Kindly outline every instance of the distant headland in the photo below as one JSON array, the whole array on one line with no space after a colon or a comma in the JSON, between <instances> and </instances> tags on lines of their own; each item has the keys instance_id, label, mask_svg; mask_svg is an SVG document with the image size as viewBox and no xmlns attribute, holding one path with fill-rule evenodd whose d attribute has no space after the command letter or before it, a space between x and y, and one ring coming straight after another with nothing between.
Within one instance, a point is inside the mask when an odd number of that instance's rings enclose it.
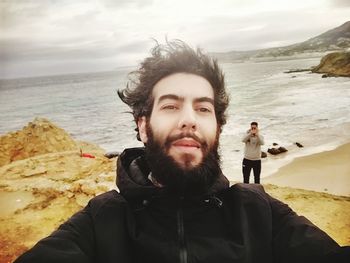
<instances>
[{"instance_id":1,"label":"distant headland","mask_svg":"<svg viewBox=\"0 0 350 263\"><path fill-rule=\"evenodd\" d=\"M343 52L350 51L350 21L348 21L338 27L337 27L317 36L300 43L293 44L288 46L246 51L213 52L210 54L221 62L226 63L232 62L233 63L249 61L262 61L285 60L315 57L322 57L327 54L333 52Z\"/></svg>"}]
</instances>

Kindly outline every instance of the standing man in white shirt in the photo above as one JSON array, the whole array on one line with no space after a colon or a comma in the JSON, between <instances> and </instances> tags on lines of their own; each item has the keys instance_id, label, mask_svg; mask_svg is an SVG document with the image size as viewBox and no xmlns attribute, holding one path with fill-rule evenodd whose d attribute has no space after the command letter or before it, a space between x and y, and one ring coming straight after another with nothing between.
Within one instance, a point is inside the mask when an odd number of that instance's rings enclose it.
<instances>
[{"instance_id":1,"label":"standing man in white shirt","mask_svg":"<svg viewBox=\"0 0 350 263\"><path fill-rule=\"evenodd\" d=\"M252 122L250 128L245 135L241 141L245 143L244 158L242 164L242 168L244 183L249 183L251 169L253 169L254 177L254 183L258 184L260 183L261 163L261 147L264 143L264 137L259 133L258 124L257 122Z\"/></svg>"}]
</instances>

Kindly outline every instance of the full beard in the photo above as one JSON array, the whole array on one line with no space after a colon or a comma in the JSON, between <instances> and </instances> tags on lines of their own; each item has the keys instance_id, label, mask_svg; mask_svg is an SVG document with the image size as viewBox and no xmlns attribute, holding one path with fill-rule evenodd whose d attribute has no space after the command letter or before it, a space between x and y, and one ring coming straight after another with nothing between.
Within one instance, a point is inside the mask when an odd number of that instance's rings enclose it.
<instances>
[{"instance_id":1,"label":"full beard","mask_svg":"<svg viewBox=\"0 0 350 263\"><path fill-rule=\"evenodd\" d=\"M159 184L174 195L184 196L195 196L207 194L209 189L215 182L221 174L220 163L220 157L218 151L218 133L215 142L211 147L204 141L192 134L186 133L181 134L175 137L168 137L163 145L155 139L151 128L148 123L147 128L148 141L145 148L146 152L146 158L150 169L152 173L152 178ZM177 163L173 157L168 154L168 152L172 142L183 137L191 137L199 142L200 142L203 155L202 161L198 165L194 166L190 165L190 161L191 157L184 155L184 166Z\"/></svg>"}]
</instances>

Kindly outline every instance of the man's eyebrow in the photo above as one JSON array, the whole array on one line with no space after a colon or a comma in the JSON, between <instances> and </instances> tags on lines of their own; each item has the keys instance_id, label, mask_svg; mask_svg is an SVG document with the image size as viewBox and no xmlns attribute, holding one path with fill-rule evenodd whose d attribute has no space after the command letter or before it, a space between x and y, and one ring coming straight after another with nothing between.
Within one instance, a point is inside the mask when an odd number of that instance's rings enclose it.
<instances>
[{"instance_id":1,"label":"man's eyebrow","mask_svg":"<svg viewBox=\"0 0 350 263\"><path fill-rule=\"evenodd\" d=\"M214 107L214 99L207 97L199 97L201 98L197 98L193 101L196 103L204 102L208 102L212 104Z\"/></svg>"},{"instance_id":2,"label":"man's eyebrow","mask_svg":"<svg viewBox=\"0 0 350 263\"><path fill-rule=\"evenodd\" d=\"M159 103L164 100L169 99L179 101L183 101L186 99L183 97L181 97L177 95L173 94L166 94L159 97L158 102ZM214 99L207 97L199 97L194 99L194 103L207 102L208 102L214 106Z\"/></svg>"},{"instance_id":3,"label":"man's eyebrow","mask_svg":"<svg viewBox=\"0 0 350 263\"><path fill-rule=\"evenodd\" d=\"M158 99L158 103L159 103L164 100L168 99L180 101L184 101L184 98L174 94L167 94L160 96L160 98Z\"/></svg>"}]
</instances>

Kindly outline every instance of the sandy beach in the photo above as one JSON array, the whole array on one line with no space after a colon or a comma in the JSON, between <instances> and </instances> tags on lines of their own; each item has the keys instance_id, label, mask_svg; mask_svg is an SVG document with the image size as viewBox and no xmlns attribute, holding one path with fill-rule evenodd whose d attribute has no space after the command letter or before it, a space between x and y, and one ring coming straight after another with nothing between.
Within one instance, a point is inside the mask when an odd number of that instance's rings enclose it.
<instances>
[{"instance_id":1,"label":"sandy beach","mask_svg":"<svg viewBox=\"0 0 350 263\"><path fill-rule=\"evenodd\" d=\"M29 124L20 131L0 137L1 146L0 185L0 263L13 262L16 257L31 247L39 240L48 235L77 211L84 207L90 199L99 194L109 190L115 188L115 159L107 159L104 155L104 150L93 144L75 141L62 129L44 119L39 119ZM324 152L296 159L269 178L264 178L263 182L266 192L289 205L297 213L306 217L329 235L341 245L350 245L350 226L349 163L350 144L346 144L332 151ZM83 158L80 154L80 149L95 156L93 158Z\"/></svg>"},{"instance_id":2,"label":"sandy beach","mask_svg":"<svg viewBox=\"0 0 350 263\"><path fill-rule=\"evenodd\" d=\"M290 163L284 166L271 176L263 178L262 183L278 185L279 186L285 186L328 193L335 195L346 196L350 196L350 143L347 143L331 151L327 151L303 157L297 158Z\"/></svg>"}]
</instances>

